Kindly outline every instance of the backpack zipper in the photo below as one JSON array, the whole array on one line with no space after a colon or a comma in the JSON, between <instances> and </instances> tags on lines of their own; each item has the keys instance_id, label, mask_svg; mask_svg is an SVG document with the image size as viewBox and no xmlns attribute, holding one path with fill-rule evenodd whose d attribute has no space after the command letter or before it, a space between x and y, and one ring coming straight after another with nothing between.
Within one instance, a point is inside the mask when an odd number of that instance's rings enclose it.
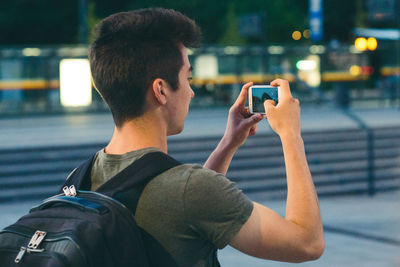
<instances>
[{"instance_id":1,"label":"backpack zipper","mask_svg":"<svg viewBox=\"0 0 400 267\"><path fill-rule=\"evenodd\" d=\"M115 207L118 207L121 211L130 215L129 218L134 221L134 216L130 210L122 203L115 199L106 195L93 191L76 190L75 185L70 185L72 186L67 186L63 187L63 191L64 193L59 194L49 198L49 199L55 197L64 195L67 196L75 197L82 194L87 197L92 200L97 200L102 199L106 201L110 204Z\"/></svg>"},{"instance_id":2,"label":"backpack zipper","mask_svg":"<svg viewBox=\"0 0 400 267\"><path fill-rule=\"evenodd\" d=\"M37 246L43 241L44 242L56 242L65 239L70 241L76 247L80 250L80 246L79 245L74 239L80 239L70 231L63 231L63 232L55 234L51 233L45 238L43 236L43 238ZM22 226L18 226L14 225L16 226L8 227L0 232L1 233L6 232L16 234L22 236L28 237L32 236L27 232L32 231L27 228ZM22 246L15 260L16 264L17 262L17 258L20 261L26 252L31 253L38 253L45 252L45 249L41 249L27 247ZM35 237L36 231L34 235L33 235L29 244L31 244L33 239L37 241L38 242L37 238ZM67 236L67 232L68 233L74 237L72 238L68 236ZM85 256L81 254L82 257L87 261L86 257Z\"/></svg>"},{"instance_id":3,"label":"backpack zipper","mask_svg":"<svg viewBox=\"0 0 400 267\"><path fill-rule=\"evenodd\" d=\"M19 253L18 252L17 256L14 261L15 263L19 263L22 259L25 254L25 252L32 253L32 252L36 253L40 253L44 251L44 249L38 249L38 247L44 239L45 235L46 237L47 232L43 231L37 230L30 240L28 245L27 247L21 246Z\"/></svg>"},{"instance_id":4,"label":"backpack zipper","mask_svg":"<svg viewBox=\"0 0 400 267\"><path fill-rule=\"evenodd\" d=\"M91 191L86 191L76 190L74 185L69 186L71 187L65 186L63 189L63 193L57 195L50 198L64 195L66 196L75 197L79 194L85 196L89 200L98 200L100 199L105 201L111 205L115 207L123 213L130 216L126 216L131 223L135 223L134 215L125 205L117 200L112 198L108 196L97 192ZM32 237L29 243L28 247L21 246L20 250L15 259L15 262L18 263L22 260L26 252L31 253L40 253L46 251L43 249L39 249L37 248L44 239L47 233L43 231L38 230ZM48 238L44 241L50 242L62 239L67 239L71 241L78 247L80 246L71 238L67 236L64 236L59 238ZM29 234L22 234L28 237L29 237ZM6 230L8 232L12 232L17 233L17 232ZM0 232L5 232L4 230Z\"/></svg>"},{"instance_id":5,"label":"backpack zipper","mask_svg":"<svg viewBox=\"0 0 400 267\"><path fill-rule=\"evenodd\" d=\"M82 195L87 197L88 200L104 200L111 205L115 207L127 215L129 214L129 216L127 216L131 222L131 223L135 223L134 214L122 203L115 199L104 194L93 191L76 190L75 186L71 185L70 187L66 186L63 189L63 193L58 194L48 198L43 201L44 202L53 198L61 196L69 196L74 197L78 195Z\"/></svg>"}]
</instances>

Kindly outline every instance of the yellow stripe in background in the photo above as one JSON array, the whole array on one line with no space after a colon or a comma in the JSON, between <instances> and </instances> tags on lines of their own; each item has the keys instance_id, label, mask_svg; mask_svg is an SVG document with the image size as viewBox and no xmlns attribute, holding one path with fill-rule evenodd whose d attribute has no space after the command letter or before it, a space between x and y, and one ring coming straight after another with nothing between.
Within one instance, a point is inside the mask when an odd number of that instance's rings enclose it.
<instances>
[{"instance_id":1,"label":"yellow stripe in background","mask_svg":"<svg viewBox=\"0 0 400 267\"><path fill-rule=\"evenodd\" d=\"M51 80L47 81L42 79L38 79L36 80L6 80L0 81L0 90L33 90L54 89L58 89L59 87L59 81L57 80Z\"/></svg>"},{"instance_id":2,"label":"yellow stripe in background","mask_svg":"<svg viewBox=\"0 0 400 267\"><path fill-rule=\"evenodd\" d=\"M321 80L324 82L343 81L351 81L364 80L368 80L369 75L352 75L348 72L326 72L321 74Z\"/></svg>"},{"instance_id":3,"label":"yellow stripe in background","mask_svg":"<svg viewBox=\"0 0 400 267\"><path fill-rule=\"evenodd\" d=\"M192 85L200 86L208 84L230 84L251 82L258 83L262 83L267 81L271 81L277 78L282 78L292 82L296 81L296 76L290 73L274 74L252 74L243 74L239 76L233 75L220 75L213 78L209 78L207 79L194 77L192 81ZM59 89L59 80L55 79L54 80L34 79L28 79L24 80L0 80L0 90L34 90L55 89ZM341 72L334 71L332 72L325 72L321 74L321 80L324 82L331 82L368 80L369 75L352 75L347 71ZM400 75L400 67L382 67L380 72L383 76Z\"/></svg>"},{"instance_id":4,"label":"yellow stripe in background","mask_svg":"<svg viewBox=\"0 0 400 267\"><path fill-rule=\"evenodd\" d=\"M400 67L385 67L381 68L381 73L383 76L400 75Z\"/></svg>"}]
</instances>

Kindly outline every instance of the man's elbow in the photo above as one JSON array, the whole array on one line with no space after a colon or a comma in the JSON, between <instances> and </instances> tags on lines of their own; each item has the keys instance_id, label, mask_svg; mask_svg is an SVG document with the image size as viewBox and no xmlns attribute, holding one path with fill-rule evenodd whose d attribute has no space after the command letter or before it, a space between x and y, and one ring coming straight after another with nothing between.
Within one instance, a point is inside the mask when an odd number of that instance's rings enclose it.
<instances>
[{"instance_id":1,"label":"man's elbow","mask_svg":"<svg viewBox=\"0 0 400 267\"><path fill-rule=\"evenodd\" d=\"M322 255L325 249L325 243L324 238L320 238L322 239L313 242L313 243L306 247L305 254L305 260L303 261L310 261L319 259Z\"/></svg>"}]
</instances>

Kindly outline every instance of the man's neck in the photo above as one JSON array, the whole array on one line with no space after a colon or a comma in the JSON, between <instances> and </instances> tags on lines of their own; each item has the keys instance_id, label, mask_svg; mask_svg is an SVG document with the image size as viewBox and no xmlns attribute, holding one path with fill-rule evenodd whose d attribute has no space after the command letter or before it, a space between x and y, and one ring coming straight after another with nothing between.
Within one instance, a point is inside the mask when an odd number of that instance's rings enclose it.
<instances>
[{"instance_id":1,"label":"man's neck","mask_svg":"<svg viewBox=\"0 0 400 267\"><path fill-rule=\"evenodd\" d=\"M149 147L153 147L158 148L165 153L167 153L167 132L166 127L155 118L151 118L151 116L144 116L137 119L134 119L128 122L124 123L122 127L117 128L117 127L114 128L114 132L111 140L109 144L105 147L105 152L109 154L124 154L128 152L137 150Z\"/></svg>"}]
</instances>

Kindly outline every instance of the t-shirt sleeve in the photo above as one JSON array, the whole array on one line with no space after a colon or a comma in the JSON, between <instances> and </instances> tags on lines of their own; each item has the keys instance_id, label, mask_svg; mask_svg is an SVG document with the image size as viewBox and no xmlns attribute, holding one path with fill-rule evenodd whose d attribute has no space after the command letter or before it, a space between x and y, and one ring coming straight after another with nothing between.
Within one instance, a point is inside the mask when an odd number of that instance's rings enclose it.
<instances>
[{"instance_id":1,"label":"t-shirt sleeve","mask_svg":"<svg viewBox=\"0 0 400 267\"><path fill-rule=\"evenodd\" d=\"M211 170L202 168L194 168L186 184L184 195L184 210L186 219L193 229L220 249L224 248L239 231L244 223L248 220L253 208L253 204L243 192L236 188L236 184L232 182L224 176Z\"/></svg>"}]
</instances>

